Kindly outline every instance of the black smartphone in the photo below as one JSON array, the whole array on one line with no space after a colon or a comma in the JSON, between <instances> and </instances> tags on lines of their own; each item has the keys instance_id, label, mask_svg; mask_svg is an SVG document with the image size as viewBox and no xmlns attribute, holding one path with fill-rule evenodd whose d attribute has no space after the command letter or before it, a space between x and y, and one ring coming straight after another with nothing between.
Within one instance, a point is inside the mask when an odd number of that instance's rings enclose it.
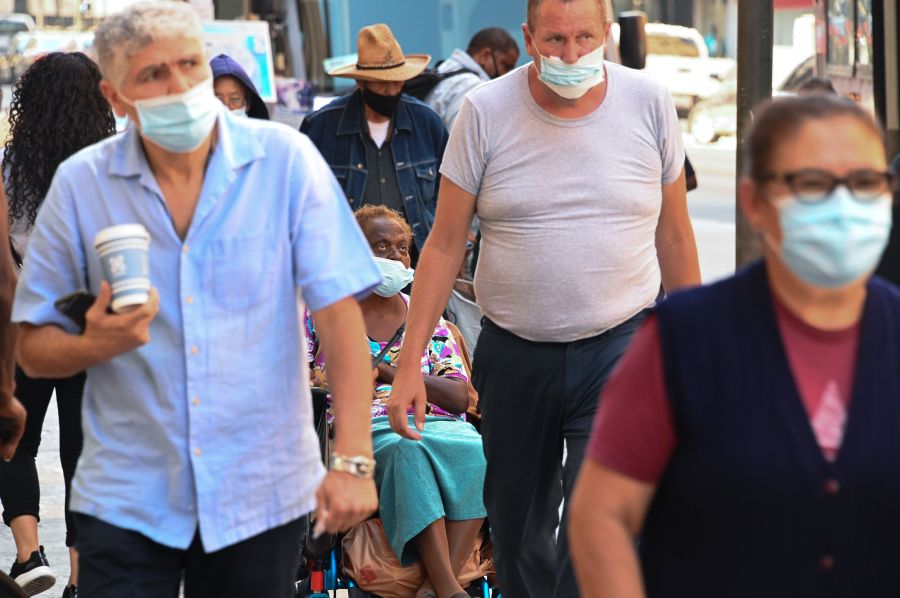
<instances>
[{"instance_id":1,"label":"black smartphone","mask_svg":"<svg viewBox=\"0 0 900 598\"><path fill-rule=\"evenodd\" d=\"M87 311L95 301L96 297L89 293L81 291L76 291L57 300L54 304L56 309L65 315L74 322L83 330L85 326L85 316Z\"/></svg>"}]
</instances>

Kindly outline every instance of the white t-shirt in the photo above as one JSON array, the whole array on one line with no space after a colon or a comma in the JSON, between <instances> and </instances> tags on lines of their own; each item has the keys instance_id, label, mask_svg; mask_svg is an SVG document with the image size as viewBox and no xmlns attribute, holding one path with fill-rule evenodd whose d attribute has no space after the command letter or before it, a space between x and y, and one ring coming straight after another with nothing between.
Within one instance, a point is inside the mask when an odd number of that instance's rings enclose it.
<instances>
[{"instance_id":1,"label":"white t-shirt","mask_svg":"<svg viewBox=\"0 0 900 598\"><path fill-rule=\"evenodd\" d=\"M602 105L590 115L576 119L560 119L539 108L528 88L528 64L499 79L484 83L466 96L448 142L440 173L477 198L476 210L481 222L482 242L475 280L477 298L488 319L522 338L535 341L567 342L595 336L619 324L655 302L661 279L655 245L655 233L662 202L662 185L676 181L683 169L684 157L680 127L672 100L666 89L639 72L607 62L608 92Z\"/></svg>"},{"instance_id":2,"label":"white t-shirt","mask_svg":"<svg viewBox=\"0 0 900 598\"><path fill-rule=\"evenodd\" d=\"M391 123L389 120L382 123L375 123L367 120L370 135L373 141L378 148L381 148L386 141L388 132Z\"/></svg>"}]
</instances>

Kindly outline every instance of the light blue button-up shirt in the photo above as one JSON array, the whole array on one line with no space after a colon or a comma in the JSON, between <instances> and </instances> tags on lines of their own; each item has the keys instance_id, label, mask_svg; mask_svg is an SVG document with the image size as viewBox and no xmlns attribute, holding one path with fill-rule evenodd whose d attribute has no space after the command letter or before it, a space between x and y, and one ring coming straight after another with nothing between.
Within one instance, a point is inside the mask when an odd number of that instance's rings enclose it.
<instances>
[{"instance_id":1,"label":"light blue button-up shirt","mask_svg":"<svg viewBox=\"0 0 900 598\"><path fill-rule=\"evenodd\" d=\"M214 551L300 517L315 507L314 492L324 474L312 421L298 290L311 310L318 310L348 296L364 297L381 278L369 248L332 173L311 142L297 131L268 121L235 118L223 109L218 120L218 140L211 156L194 216L185 239L180 239L134 128L79 152L60 166L35 224L14 304L13 320L40 326L53 324L75 333L75 326L53 308L55 299L81 288L97 294L103 273L92 243L97 231L116 224L141 223L150 231L150 277L160 296L160 312L151 325L149 344L89 369L83 404L84 447L73 484L70 508L144 535L161 544L184 550L199 529L205 551Z\"/></svg>"}]
</instances>

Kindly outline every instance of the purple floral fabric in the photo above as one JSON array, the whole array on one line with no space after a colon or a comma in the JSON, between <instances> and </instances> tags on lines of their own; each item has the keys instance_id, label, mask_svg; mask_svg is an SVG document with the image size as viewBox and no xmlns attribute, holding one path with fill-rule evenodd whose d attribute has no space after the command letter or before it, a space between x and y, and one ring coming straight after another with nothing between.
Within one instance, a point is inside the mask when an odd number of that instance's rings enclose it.
<instances>
[{"instance_id":1,"label":"purple floral fabric","mask_svg":"<svg viewBox=\"0 0 900 598\"><path fill-rule=\"evenodd\" d=\"M459 346L453 335L448 328L445 320L441 318L422 357L422 371L425 375L449 377L467 383L468 379L464 372L463 360ZM306 318L306 337L308 360L311 372L312 386L328 387L325 372L324 353L320 350L313 320L307 311ZM390 384L375 384L371 409L371 418L387 415L387 404L392 388ZM465 414L452 414L429 402L426 407L426 415L447 416L465 421ZM391 365L395 366L405 334L399 342L390 348L382 360ZM367 339L370 351L373 358L381 352L387 343ZM408 305L409 297L401 293L402 298ZM334 418L329 404L329 422ZM412 407L408 414L413 414Z\"/></svg>"}]
</instances>

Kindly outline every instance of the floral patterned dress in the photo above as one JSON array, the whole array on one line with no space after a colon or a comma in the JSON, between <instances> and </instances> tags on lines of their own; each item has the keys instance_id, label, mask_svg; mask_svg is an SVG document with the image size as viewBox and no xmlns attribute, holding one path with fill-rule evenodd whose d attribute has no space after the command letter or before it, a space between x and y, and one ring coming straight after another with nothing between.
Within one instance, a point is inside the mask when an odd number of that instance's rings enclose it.
<instances>
[{"instance_id":1,"label":"floral patterned dress","mask_svg":"<svg viewBox=\"0 0 900 598\"><path fill-rule=\"evenodd\" d=\"M425 375L449 377L467 383L468 379L464 372L462 356L459 346L446 324L445 320L441 317L422 357L422 371ZM313 321L308 312L306 318L306 336L308 359L312 375L312 385L327 388L324 354L320 349ZM388 415L387 406L392 388L389 384L375 383L371 413L372 418ZM395 342L381 360L395 367L405 334ZM452 417L465 422L465 414L452 414L429 402L426 407L426 415ZM383 350L388 343L375 341L368 337L369 352L373 358ZM409 305L409 297L401 292L400 297ZM329 422L334 418L329 405ZM413 415L413 408L409 408L409 414Z\"/></svg>"}]
</instances>

